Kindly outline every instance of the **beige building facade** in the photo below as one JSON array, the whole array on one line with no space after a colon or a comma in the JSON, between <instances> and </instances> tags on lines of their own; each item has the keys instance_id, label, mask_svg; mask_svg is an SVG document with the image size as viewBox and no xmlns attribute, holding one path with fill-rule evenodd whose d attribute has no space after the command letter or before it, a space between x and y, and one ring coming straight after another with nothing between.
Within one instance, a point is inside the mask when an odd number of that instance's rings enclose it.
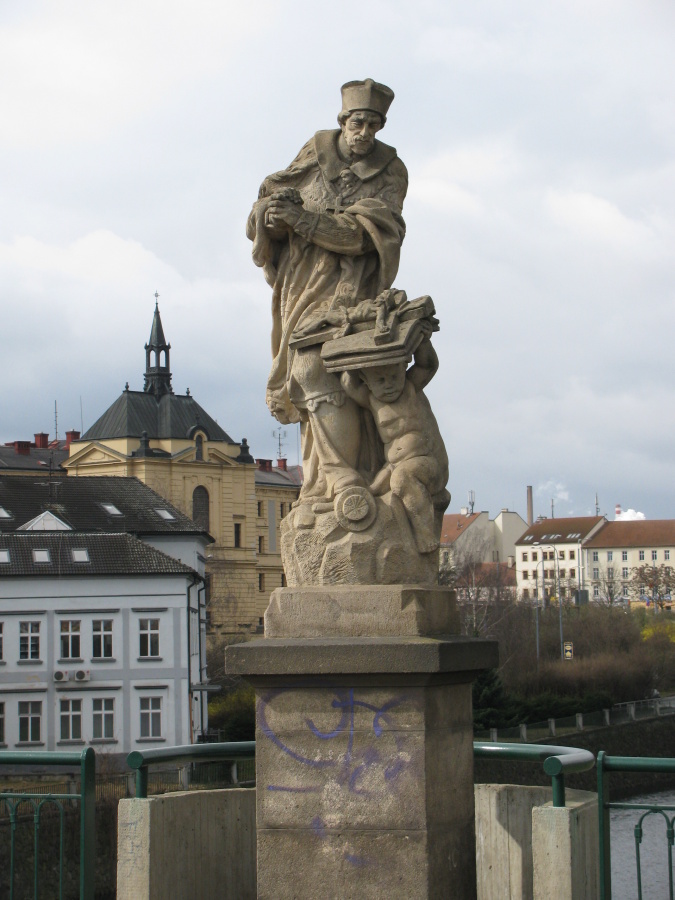
<instances>
[{"instance_id":1,"label":"beige building facade","mask_svg":"<svg viewBox=\"0 0 675 900\"><path fill-rule=\"evenodd\" d=\"M69 458L62 464L70 477L105 475L137 477L203 527L216 541L207 549L206 572L208 577L207 634L210 645L234 635L253 634L260 630L271 590L282 584L283 574L280 555L279 526L282 510L287 511L299 492L298 470L288 471L282 459L275 467L267 459L256 463L245 440L235 442L189 394L179 395L173 393L169 360L170 345L165 340L159 311L156 305L146 356L144 391L131 391L128 384L122 394L80 438L71 442Z\"/></svg>"}]
</instances>

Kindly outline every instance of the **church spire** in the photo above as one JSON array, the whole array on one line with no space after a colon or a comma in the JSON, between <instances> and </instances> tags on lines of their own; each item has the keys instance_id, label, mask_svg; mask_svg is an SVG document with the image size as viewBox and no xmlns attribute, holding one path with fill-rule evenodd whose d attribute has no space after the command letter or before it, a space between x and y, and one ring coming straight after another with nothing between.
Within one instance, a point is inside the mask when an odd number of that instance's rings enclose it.
<instances>
[{"instance_id":1,"label":"church spire","mask_svg":"<svg viewBox=\"0 0 675 900\"><path fill-rule=\"evenodd\" d=\"M167 393L173 393L171 385L171 375L169 361L170 344L166 342L161 321L158 305L159 294L155 292L156 303L149 342L145 344L146 358L146 367L144 383L144 391L153 394L158 398Z\"/></svg>"}]
</instances>

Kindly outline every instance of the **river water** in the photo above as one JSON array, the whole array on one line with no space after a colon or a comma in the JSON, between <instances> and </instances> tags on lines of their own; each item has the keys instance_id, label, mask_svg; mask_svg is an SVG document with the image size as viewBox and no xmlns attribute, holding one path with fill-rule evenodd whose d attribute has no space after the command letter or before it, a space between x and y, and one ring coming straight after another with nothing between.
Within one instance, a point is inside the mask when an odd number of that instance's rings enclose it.
<instances>
[{"instance_id":1,"label":"river water","mask_svg":"<svg viewBox=\"0 0 675 900\"><path fill-rule=\"evenodd\" d=\"M636 859L634 829L642 812L635 810L620 810L610 810L611 830L612 893L613 900L634 900L638 897L637 888ZM668 880L668 856L665 818L660 814L648 816L643 822L643 835L640 852L643 900L668 900L669 895ZM675 791L667 791L631 798L625 802L675 806ZM665 812L670 819L675 815L675 810Z\"/></svg>"}]
</instances>

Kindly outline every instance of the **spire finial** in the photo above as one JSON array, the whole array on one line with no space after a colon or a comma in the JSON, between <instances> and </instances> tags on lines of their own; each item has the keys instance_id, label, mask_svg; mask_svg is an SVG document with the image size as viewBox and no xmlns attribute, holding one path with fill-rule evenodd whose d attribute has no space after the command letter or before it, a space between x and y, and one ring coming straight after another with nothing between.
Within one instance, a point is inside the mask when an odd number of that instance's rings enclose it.
<instances>
[{"instance_id":1,"label":"spire finial","mask_svg":"<svg viewBox=\"0 0 675 900\"><path fill-rule=\"evenodd\" d=\"M156 309L158 309L158 299L160 295L159 295L157 291L156 290L154 295L156 300Z\"/></svg>"}]
</instances>

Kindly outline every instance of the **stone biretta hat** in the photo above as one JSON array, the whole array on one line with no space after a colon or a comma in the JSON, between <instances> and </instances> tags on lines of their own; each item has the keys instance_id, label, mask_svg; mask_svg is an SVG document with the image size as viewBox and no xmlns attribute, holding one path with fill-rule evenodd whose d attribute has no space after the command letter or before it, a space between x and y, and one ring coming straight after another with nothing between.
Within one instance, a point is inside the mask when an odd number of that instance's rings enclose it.
<instances>
[{"instance_id":1,"label":"stone biretta hat","mask_svg":"<svg viewBox=\"0 0 675 900\"><path fill-rule=\"evenodd\" d=\"M394 92L385 85L368 78L363 81L349 81L341 87L342 99L342 107L341 114L350 113L356 110L368 110L379 113L385 121L387 112L394 98Z\"/></svg>"}]
</instances>

